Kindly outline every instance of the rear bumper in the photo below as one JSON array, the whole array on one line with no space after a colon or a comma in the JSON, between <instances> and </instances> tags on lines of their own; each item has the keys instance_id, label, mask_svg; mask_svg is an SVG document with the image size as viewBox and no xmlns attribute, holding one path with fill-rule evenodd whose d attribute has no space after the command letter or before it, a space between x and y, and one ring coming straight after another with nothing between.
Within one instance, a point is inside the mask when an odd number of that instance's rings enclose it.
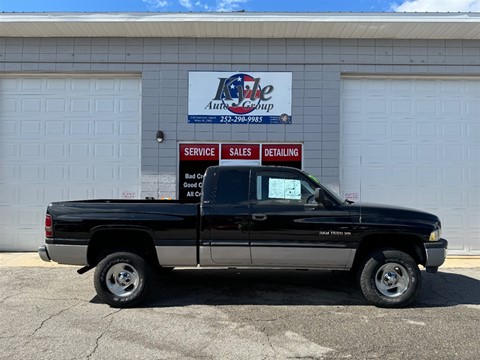
<instances>
[{"instance_id":1,"label":"rear bumper","mask_svg":"<svg viewBox=\"0 0 480 360\"><path fill-rule=\"evenodd\" d=\"M47 244L40 246L38 250L39 255L42 260L47 262L52 261L62 264L75 265L87 265L87 245L70 245L47 243Z\"/></svg>"},{"instance_id":2,"label":"rear bumper","mask_svg":"<svg viewBox=\"0 0 480 360\"><path fill-rule=\"evenodd\" d=\"M42 260L46 262L50 262L51 260L48 253L47 246L45 245L43 245L39 247L38 252L39 256Z\"/></svg>"},{"instance_id":3,"label":"rear bumper","mask_svg":"<svg viewBox=\"0 0 480 360\"><path fill-rule=\"evenodd\" d=\"M446 258L448 245L448 241L445 239L440 239L439 241L433 242L424 243L426 256L426 262L424 266L428 269L429 268L437 268L443 264Z\"/></svg>"}]
</instances>

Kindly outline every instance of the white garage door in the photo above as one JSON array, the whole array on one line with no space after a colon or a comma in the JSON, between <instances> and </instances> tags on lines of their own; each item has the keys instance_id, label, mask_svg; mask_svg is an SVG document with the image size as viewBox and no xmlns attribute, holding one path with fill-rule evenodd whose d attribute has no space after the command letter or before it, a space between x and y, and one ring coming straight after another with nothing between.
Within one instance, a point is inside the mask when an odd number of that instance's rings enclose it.
<instances>
[{"instance_id":1,"label":"white garage door","mask_svg":"<svg viewBox=\"0 0 480 360\"><path fill-rule=\"evenodd\" d=\"M45 76L0 76L0 250L35 250L43 241L44 213L49 202L65 200L103 198L117 198L140 195L141 133L141 82L138 77L66 76Z\"/></svg>"},{"instance_id":2,"label":"white garage door","mask_svg":"<svg viewBox=\"0 0 480 360\"><path fill-rule=\"evenodd\" d=\"M342 81L341 104L341 191L344 196L364 201L394 204L422 209L440 215L443 225L443 235L450 241L449 254L480 254L480 79L448 79L418 78L414 79L346 78Z\"/></svg>"}]
</instances>

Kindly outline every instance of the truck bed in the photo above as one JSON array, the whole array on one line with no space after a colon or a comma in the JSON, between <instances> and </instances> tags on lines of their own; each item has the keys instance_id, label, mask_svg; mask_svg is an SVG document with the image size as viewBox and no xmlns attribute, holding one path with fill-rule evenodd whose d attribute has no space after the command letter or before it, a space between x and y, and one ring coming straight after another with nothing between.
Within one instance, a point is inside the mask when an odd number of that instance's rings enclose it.
<instances>
[{"instance_id":1,"label":"truck bed","mask_svg":"<svg viewBox=\"0 0 480 360\"><path fill-rule=\"evenodd\" d=\"M197 225L199 221L199 204L192 204L179 201L161 200L84 200L52 203L48 206L47 213L52 216L55 222L55 236L51 241L56 244L71 244L82 240L86 242L100 232L113 230L124 231L131 229L142 230L149 234L153 239L156 246L163 245L170 241L185 241L195 247L197 240Z\"/></svg>"}]
</instances>

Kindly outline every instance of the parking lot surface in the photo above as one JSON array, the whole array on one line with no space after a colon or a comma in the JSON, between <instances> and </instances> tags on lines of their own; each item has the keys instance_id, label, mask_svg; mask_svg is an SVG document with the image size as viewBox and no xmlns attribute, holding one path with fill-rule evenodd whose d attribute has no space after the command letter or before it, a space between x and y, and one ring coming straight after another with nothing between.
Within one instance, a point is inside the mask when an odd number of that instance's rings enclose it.
<instances>
[{"instance_id":1,"label":"parking lot surface","mask_svg":"<svg viewBox=\"0 0 480 360\"><path fill-rule=\"evenodd\" d=\"M93 271L78 276L75 267L21 267L0 265L1 274L0 281L0 359L276 359L480 359L480 268L447 268L434 275L423 272L422 288L417 304L407 309L380 309L367 304L360 291L347 274L316 271L301 271L181 269L161 277L145 307L131 309L114 309L98 301L93 285Z\"/></svg>"}]
</instances>

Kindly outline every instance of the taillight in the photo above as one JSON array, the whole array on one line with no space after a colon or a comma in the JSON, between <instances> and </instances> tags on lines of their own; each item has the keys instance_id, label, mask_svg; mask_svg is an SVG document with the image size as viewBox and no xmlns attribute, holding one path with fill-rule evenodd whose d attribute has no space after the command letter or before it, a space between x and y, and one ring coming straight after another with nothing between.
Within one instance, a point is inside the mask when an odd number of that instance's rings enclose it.
<instances>
[{"instance_id":1,"label":"taillight","mask_svg":"<svg viewBox=\"0 0 480 360\"><path fill-rule=\"evenodd\" d=\"M46 238L50 238L53 237L53 221L52 216L47 214L45 218L45 236Z\"/></svg>"}]
</instances>

